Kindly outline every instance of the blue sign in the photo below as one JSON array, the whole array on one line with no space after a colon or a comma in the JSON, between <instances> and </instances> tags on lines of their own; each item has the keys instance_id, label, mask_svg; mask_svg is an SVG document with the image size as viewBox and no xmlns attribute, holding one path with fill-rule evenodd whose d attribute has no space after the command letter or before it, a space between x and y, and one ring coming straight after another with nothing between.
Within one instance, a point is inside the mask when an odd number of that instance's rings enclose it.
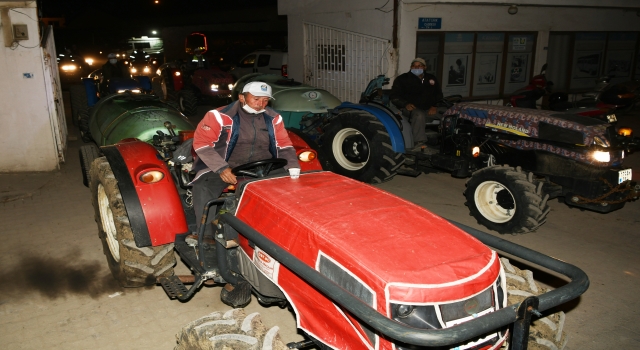
<instances>
[{"instance_id":1,"label":"blue sign","mask_svg":"<svg viewBox=\"0 0 640 350\"><path fill-rule=\"evenodd\" d=\"M423 17L419 18L419 24L418 29L441 29L442 19L443 18L421 18Z\"/></svg>"}]
</instances>

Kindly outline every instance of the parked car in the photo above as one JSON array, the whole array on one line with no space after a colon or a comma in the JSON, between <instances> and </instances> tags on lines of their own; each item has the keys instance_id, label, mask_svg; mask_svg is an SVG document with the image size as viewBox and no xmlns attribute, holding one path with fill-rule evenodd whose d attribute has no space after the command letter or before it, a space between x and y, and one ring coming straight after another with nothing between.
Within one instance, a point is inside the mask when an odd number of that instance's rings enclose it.
<instances>
[{"instance_id":1,"label":"parked car","mask_svg":"<svg viewBox=\"0 0 640 350\"><path fill-rule=\"evenodd\" d=\"M230 71L236 80L243 76L251 73L274 74L279 74L284 77L288 77L287 70L287 64L288 56L287 52L279 50L259 50L251 53L242 58L238 63L237 66Z\"/></svg>"}]
</instances>

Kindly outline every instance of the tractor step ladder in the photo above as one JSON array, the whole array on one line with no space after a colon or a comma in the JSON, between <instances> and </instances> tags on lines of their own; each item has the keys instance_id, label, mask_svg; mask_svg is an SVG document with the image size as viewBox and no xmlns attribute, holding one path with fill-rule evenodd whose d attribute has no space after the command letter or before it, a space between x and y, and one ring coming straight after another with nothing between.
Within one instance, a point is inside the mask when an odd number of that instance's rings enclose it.
<instances>
[{"instance_id":1,"label":"tractor step ladder","mask_svg":"<svg viewBox=\"0 0 640 350\"><path fill-rule=\"evenodd\" d=\"M180 299L189 292L186 287L179 278L175 275L171 276L159 278L159 281L164 290L171 299L175 299L176 298Z\"/></svg>"}]
</instances>

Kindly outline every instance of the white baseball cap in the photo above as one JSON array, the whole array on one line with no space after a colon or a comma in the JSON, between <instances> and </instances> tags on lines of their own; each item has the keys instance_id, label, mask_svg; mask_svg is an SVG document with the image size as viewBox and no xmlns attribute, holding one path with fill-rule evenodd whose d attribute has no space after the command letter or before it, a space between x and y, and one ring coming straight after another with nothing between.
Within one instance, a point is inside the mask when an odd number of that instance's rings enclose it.
<instances>
[{"instance_id":1,"label":"white baseball cap","mask_svg":"<svg viewBox=\"0 0 640 350\"><path fill-rule=\"evenodd\" d=\"M256 82L251 82L246 84L243 89L242 93L249 93L255 96L260 97L268 97L275 100L272 96L272 89L267 83L255 81Z\"/></svg>"}]
</instances>

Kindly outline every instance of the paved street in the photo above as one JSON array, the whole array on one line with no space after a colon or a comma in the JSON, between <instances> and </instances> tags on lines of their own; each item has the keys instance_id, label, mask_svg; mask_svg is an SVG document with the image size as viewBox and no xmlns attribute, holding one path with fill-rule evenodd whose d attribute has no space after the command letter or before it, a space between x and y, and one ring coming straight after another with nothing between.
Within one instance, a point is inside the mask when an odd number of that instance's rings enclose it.
<instances>
[{"instance_id":1,"label":"paved street","mask_svg":"<svg viewBox=\"0 0 640 350\"><path fill-rule=\"evenodd\" d=\"M175 344L175 335L183 325L210 312L230 309L219 301L219 287L205 287L187 304L169 300L161 287L123 290L116 285L110 275L98 236L88 188L83 187L78 158L78 149L81 144L75 128L69 124L71 140L66 155L66 162L58 172L33 174L0 174L0 215L2 244L0 250L0 349L172 349ZM640 229L640 202L630 203L622 209L606 215L570 208L553 200L547 223L536 232L518 236L501 236L506 239L576 265L586 271L591 280L591 287L583 297L561 308L567 313L566 330L570 338L567 349L640 349L640 301L636 298L640 287ZM414 178L399 176L379 187L420 205L442 216L485 231L468 214L462 194L465 181L443 174L424 174ZM285 341L295 341L303 339L295 331L295 321L289 311L274 307L266 309L254 301L248 306L249 311L260 311L267 326L278 325ZM560 283L555 277L536 272L538 278L552 286ZM640 170L640 155L634 154L627 158L626 163ZM638 125L640 112L624 119ZM187 273L186 267L179 263L176 273ZM634 172L634 179L640 178L638 172Z\"/></svg>"}]
</instances>

